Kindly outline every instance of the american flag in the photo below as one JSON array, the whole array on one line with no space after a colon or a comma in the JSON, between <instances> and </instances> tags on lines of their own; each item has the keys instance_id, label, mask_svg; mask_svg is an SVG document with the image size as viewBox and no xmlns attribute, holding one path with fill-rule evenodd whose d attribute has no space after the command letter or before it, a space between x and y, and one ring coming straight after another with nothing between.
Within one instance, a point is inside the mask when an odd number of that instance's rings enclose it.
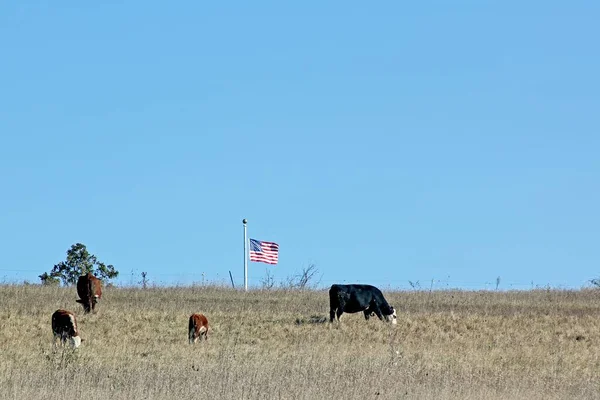
<instances>
[{"instance_id":1,"label":"american flag","mask_svg":"<svg viewBox=\"0 0 600 400\"><path fill-rule=\"evenodd\" d=\"M250 261L262 262L275 265L278 261L278 252L279 246L277 243L271 242L261 241L253 239L250 239Z\"/></svg>"}]
</instances>

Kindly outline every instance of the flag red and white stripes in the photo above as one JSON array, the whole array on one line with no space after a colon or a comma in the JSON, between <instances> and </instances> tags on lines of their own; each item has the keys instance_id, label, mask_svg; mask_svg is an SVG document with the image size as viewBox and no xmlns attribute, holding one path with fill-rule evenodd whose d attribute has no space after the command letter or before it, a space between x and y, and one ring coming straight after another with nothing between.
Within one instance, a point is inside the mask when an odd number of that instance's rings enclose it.
<instances>
[{"instance_id":1,"label":"flag red and white stripes","mask_svg":"<svg viewBox=\"0 0 600 400\"><path fill-rule=\"evenodd\" d=\"M250 261L261 262L274 265L278 263L278 253L279 245L273 242L261 241L253 239L250 239Z\"/></svg>"}]
</instances>

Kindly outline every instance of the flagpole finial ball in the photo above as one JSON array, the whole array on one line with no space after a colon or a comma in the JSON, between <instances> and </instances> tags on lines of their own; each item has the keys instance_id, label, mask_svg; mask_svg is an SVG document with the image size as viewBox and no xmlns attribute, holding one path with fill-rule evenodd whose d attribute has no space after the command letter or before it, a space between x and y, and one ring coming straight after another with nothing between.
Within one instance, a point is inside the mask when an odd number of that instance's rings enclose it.
<instances>
[{"instance_id":1,"label":"flagpole finial ball","mask_svg":"<svg viewBox=\"0 0 600 400\"><path fill-rule=\"evenodd\" d=\"M247 219L243 219L242 223L243 221L243 224L247 224Z\"/></svg>"}]
</instances>

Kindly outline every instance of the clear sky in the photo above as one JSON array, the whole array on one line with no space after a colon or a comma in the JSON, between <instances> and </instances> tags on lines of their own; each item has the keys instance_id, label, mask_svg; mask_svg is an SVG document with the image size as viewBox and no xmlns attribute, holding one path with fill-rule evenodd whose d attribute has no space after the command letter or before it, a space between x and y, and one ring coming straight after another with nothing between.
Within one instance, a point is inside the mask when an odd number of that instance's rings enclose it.
<instances>
[{"instance_id":1,"label":"clear sky","mask_svg":"<svg viewBox=\"0 0 600 400\"><path fill-rule=\"evenodd\" d=\"M228 283L230 269L237 284L243 284L243 218L248 218L248 237L280 243L280 265L250 263L250 285L259 285L268 268L279 282L312 262L317 265L323 284L359 282L409 289L409 280L427 287L486 288L501 277L500 288L580 287L600 274L600 50L600 5L599 1L315 2L252 1L221 4L185 0L171 4L148 0L95 2L3 1L0 7L0 275L3 281L37 280L37 276L65 258L66 250L77 241L121 272L120 284L133 284L145 270L153 283L184 284L206 280Z\"/></svg>"}]
</instances>

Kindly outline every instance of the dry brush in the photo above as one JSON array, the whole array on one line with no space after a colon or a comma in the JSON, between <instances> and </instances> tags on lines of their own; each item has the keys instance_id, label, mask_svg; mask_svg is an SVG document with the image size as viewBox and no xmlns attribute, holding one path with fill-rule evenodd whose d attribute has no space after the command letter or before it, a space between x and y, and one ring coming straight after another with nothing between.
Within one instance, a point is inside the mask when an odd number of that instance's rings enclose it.
<instances>
[{"instance_id":1,"label":"dry brush","mask_svg":"<svg viewBox=\"0 0 600 400\"><path fill-rule=\"evenodd\" d=\"M446 399L465 398L587 399L600 397L600 290L565 291L541 290L522 292L487 292L439 291L383 292L398 312L398 325L394 327L375 318L366 322L361 314L343 315L341 325L328 323L328 292L320 290L272 290L243 292L217 287L157 288L107 288L96 313L84 315L73 288L8 285L0 286L0 399L42 398L57 399L66 397L92 399L157 399L190 398L204 392L211 398L233 399L402 398ZM60 307L75 311L84 342L78 350L52 349L50 314ZM208 317L211 328L210 341L189 346L187 334L188 318L194 312L202 312Z\"/></svg>"}]
</instances>

